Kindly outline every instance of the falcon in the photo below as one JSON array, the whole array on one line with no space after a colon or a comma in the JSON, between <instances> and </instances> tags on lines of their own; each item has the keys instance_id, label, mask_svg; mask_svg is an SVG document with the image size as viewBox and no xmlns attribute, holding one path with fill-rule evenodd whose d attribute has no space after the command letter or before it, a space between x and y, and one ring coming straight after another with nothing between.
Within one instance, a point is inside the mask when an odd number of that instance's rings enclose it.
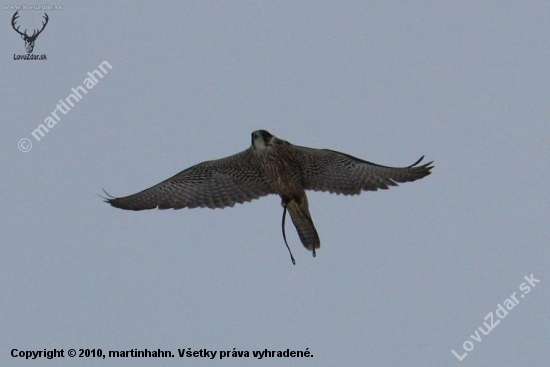
<instances>
[{"instance_id":1,"label":"falcon","mask_svg":"<svg viewBox=\"0 0 550 367\"><path fill-rule=\"evenodd\" d=\"M273 135L265 130L258 130L251 133L251 147L241 152L224 158L203 162L186 169L172 177L145 190L125 197L114 197L105 192L109 197L104 200L115 208L137 211L149 209L175 209L205 207L213 209L218 208L232 207L237 203L244 203L272 194L280 195L283 209L282 224L282 234L294 265L295 260L286 240L285 229L285 220L287 209L304 247L316 256L315 250L320 248L320 240L310 213L306 190L320 191L346 195L358 195L363 191L375 191L379 189L387 189L400 183L416 181L430 174L433 167L432 162L419 165L424 156L408 167L388 167L363 160L341 152L325 149L316 149L294 145Z\"/></svg>"}]
</instances>

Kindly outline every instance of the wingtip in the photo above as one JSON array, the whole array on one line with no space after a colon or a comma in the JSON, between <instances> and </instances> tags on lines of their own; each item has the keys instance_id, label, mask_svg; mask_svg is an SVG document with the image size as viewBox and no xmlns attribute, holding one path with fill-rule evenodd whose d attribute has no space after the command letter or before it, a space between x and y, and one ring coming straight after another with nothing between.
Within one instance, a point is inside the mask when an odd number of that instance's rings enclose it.
<instances>
[{"instance_id":1,"label":"wingtip","mask_svg":"<svg viewBox=\"0 0 550 367\"><path fill-rule=\"evenodd\" d=\"M102 190L107 197L105 197L99 194L97 195L100 197L104 200L104 202L108 203L112 205L112 201L117 198L111 195L103 188L102 189Z\"/></svg>"},{"instance_id":2,"label":"wingtip","mask_svg":"<svg viewBox=\"0 0 550 367\"><path fill-rule=\"evenodd\" d=\"M407 167L410 168L417 166L422 160L423 160L425 156L423 154L417 161L409 166Z\"/></svg>"},{"instance_id":3,"label":"wingtip","mask_svg":"<svg viewBox=\"0 0 550 367\"><path fill-rule=\"evenodd\" d=\"M407 168L411 170L412 173L414 173L415 177L413 181L422 178L431 174L432 172L431 170L434 168L433 161L419 165L425 157L423 154L415 163L408 167Z\"/></svg>"},{"instance_id":4,"label":"wingtip","mask_svg":"<svg viewBox=\"0 0 550 367\"><path fill-rule=\"evenodd\" d=\"M417 165L425 158L425 155L422 155L416 162L409 166L409 168L425 168L429 170L430 170L434 167L433 163L435 162L433 161L432 161L425 163L420 166Z\"/></svg>"}]
</instances>

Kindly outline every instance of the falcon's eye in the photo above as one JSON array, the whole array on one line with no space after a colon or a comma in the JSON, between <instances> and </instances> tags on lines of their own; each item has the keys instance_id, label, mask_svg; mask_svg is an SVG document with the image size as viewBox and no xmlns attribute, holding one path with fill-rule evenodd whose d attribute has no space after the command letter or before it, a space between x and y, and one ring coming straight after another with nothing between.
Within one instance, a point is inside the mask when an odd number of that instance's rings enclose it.
<instances>
[{"instance_id":1,"label":"falcon's eye","mask_svg":"<svg viewBox=\"0 0 550 367\"><path fill-rule=\"evenodd\" d=\"M273 136L274 135L271 135L268 131L264 130L261 131L262 138L263 138L265 142L269 142Z\"/></svg>"}]
</instances>

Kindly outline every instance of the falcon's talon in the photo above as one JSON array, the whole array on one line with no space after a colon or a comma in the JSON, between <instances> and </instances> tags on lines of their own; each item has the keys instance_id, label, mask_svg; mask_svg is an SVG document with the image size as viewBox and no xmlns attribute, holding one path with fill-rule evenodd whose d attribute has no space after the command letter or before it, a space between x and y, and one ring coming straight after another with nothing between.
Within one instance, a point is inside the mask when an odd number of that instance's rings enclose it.
<instances>
[{"instance_id":1,"label":"falcon's talon","mask_svg":"<svg viewBox=\"0 0 550 367\"><path fill-rule=\"evenodd\" d=\"M284 225L287 208L302 243L316 257L316 249L320 247L320 240L310 215L306 190L320 191L348 195L358 195L363 191L375 191L379 189L386 189L399 183L416 181L430 174L433 167L432 162L419 165L424 156L410 166L402 167L387 167L363 160L344 153L326 149L314 149L295 145L274 136L265 130L258 130L251 133L252 143L248 149L231 156L197 164L160 183L138 193L124 197L112 197L105 191L105 201L115 207L128 210L197 208L196 207L220 208L229 207L272 194L277 194L282 198L283 214L282 226L283 236L294 265L295 261L286 240Z\"/></svg>"}]
</instances>

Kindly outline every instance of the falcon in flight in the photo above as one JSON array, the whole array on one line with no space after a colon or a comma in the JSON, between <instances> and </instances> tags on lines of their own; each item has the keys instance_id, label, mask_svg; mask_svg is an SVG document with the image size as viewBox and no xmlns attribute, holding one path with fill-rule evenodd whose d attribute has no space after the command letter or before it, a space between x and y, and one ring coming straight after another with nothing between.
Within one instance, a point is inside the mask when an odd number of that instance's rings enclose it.
<instances>
[{"instance_id":1,"label":"falcon in flight","mask_svg":"<svg viewBox=\"0 0 550 367\"><path fill-rule=\"evenodd\" d=\"M363 160L344 153L326 149L315 149L294 145L271 134L264 130L256 130L251 135L251 147L232 156L200 163L185 170L166 180L138 193L123 197L114 197L109 194L105 201L115 207L127 210L164 209L176 209L201 207L216 208L232 207L237 203L243 203L274 193L281 197L281 204L283 208L282 231L286 244L285 225L285 218L287 209L305 248L313 252L320 247L320 240L310 214L306 190L320 191L348 195L357 195L364 191L375 191L379 189L386 189L399 183L415 181L429 175L433 167L431 162L421 165L422 157L412 165L400 168L383 166ZM289 249L292 262L296 262Z\"/></svg>"}]
</instances>

